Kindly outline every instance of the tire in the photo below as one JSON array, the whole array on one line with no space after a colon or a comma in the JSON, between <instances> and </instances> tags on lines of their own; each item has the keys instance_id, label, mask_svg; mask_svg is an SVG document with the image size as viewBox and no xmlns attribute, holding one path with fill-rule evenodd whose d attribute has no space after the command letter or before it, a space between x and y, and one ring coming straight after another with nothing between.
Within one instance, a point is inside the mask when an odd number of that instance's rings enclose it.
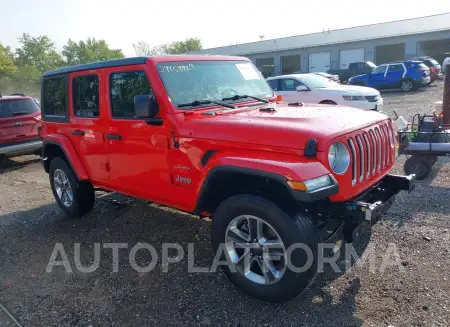
<instances>
[{"instance_id":1,"label":"tire","mask_svg":"<svg viewBox=\"0 0 450 327\"><path fill-rule=\"evenodd\" d=\"M285 261L286 268L276 281L264 284L267 280L263 276L260 282L256 282L240 272L239 268L229 269L238 266L229 261L229 265L221 265L224 272L235 285L251 296L270 302L285 302L298 296L311 284L316 276L318 262L317 251L319 240L317 229L313 224L308 215L304 213L293 216L288 214L273 203L259 196L242 194L230 197L220 204L214 215L212 223L212 245L216 255L223 244L229 254L228 247L230 243L227 238L229 234L229 228L236 220L245 215L244 220L254 217L267 226L266 233L268 233L269 227L273 229L275 237L282 241L285 250L289 249L290 245L301 243L311 250L308 256L303 249L294 249L289 256L283 256L291 259ZM296 267L305 267L304 272L296 272L287 266L288 262ZM232 257L222 251L221 260ZM258 254L254 254L253 259L258 259ZM249 237L251 242L251 232L247 232ZM273 239L265 234L266 239ZM309 265L305 265L310 259ZM231 242L234 246L236 243Z\"/></svg>"},{"instance_id":2,"label":"tire","mask_svg":"<svg viewBox=\"0 0 450 327\"><path fill-rule=\"evenodd\" d=\"M407 159L404 165L404 170L405 174L409 175L412 174L416 174L416 179L418 180L422 180L426 178L430 173L432 165L430 165L430 163L426 158L418 156L411 156L411 157Z\"/></svg>"},{"instance_id":3,"label":"tire","mask_svg":"<svg viewBox=\"0 0 450 327\"><path fill-rule=\"evenodd\" d=\"M322 101L318 104L326 104L331 105L335 105L337 104L333 101L329 100L325 100L323 101Z\"/></svg>"},{"instance_id":4,"label":"tire","mask_svg":"<svg viewBox=\"0 0 450 327\"><path fill-rule=\"evenodd\" d=\"M431 167L434 166L434 163L435 165L438 159L438 157L434 155L430 155L428 156L423 156L423 158Z\"/></svg>"},{"instance_id":5,"label":"tire","mask_svg":"<svg viewBox=\"0 0 450 327\"><path fill-rule=\"evenodd\" d=\"M49 175L52 192L61 210L70 217L80 217L92 210L95 200L95 194L93 186L88 181L78 181L74 173L67 163L67 162L57 156L50 163ZM65 192L62 191L55 180L55 173L56 173L58 181L64 181ZM72 194L72 201L70 201L70 194ZM60 193L61 197L57 194ZM64 198L64 192L66 195Z\"/></svg>"},{"instance_id":6,"label":"tire","mask_svg":"<svg viewBox=\"0 0 450 327\"><path fill-rule=\"evenodd\" d=\"M402 91L406 93L414 89L414 84L412 80L407 79L402 81L401 82L400 87Z\"/></svg>"}]
</instances>

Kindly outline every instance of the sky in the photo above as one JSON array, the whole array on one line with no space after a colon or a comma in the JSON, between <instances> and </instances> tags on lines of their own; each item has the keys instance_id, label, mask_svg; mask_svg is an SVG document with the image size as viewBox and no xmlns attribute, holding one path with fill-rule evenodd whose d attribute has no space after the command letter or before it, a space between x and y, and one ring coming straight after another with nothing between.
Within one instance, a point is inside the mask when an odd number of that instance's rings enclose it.
<instances>
[{"instance_id":1,"label":"sky","mask_svg":"<svg viewBox=\"0 0 450 327\"><path fill-rule=\"evenodd\" d=\"M311 33L343 28L450 12L450 1L438 0L417 1L385 0L370 1L364 0L317 0L313 1L289 0L270 1L266 0L163 0L0 0L0 43L11 46L14 50L18 45L17 38L25 32L34 36L47 35L54 41L59 51L69 39L77 41L93 37L106 40L112 48L120 48L126 56L134 56L133 43L144 40L152 46L193 37L201 38L204 48L256 41L263 35L267 39Z\"/></svg>"}]
</instances>

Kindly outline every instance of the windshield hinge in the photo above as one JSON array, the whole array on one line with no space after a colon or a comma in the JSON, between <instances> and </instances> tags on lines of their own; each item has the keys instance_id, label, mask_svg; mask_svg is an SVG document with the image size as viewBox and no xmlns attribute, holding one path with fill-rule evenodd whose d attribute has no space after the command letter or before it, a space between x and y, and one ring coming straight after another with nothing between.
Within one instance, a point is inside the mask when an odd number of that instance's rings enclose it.
<instances>
[{"instance_id":1,"label":"windshield hinge","mask_svg":"<svg viewBox=\"0 0 450 327\"><path fill-rule=\"evenodd\" d=\"M174 148L179 148L179 143L177 139L176 139L174 127L172 125L172 134L171 132L172 136L173 144Z\"/></svg>"}]
</instances>

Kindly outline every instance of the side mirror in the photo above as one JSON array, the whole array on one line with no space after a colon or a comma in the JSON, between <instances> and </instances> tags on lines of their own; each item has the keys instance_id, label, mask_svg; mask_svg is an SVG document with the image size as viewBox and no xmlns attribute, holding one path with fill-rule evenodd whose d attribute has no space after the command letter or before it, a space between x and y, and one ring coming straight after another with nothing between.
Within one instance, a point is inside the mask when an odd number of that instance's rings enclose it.
<instances>
[{"instance_id":1,"label":"side mirror","mask_svg":"<svg viewBox=\"0 0 450 327\"><path fill-rule=\"evenodd\" d=\"M159 111L159 107L155 97L153 96L155 95L136 95L134 98L134 107L135 117L138 118L149 119L153 118L157 115Z\"/></svg>"},{"instance_id":2,"label":"side mirror","mask_svg":"<svg viewBox=\"0 0 450 327\"><path fill-rule=\"evenodd\" d=\"M296 89L297 92L308 91L309 89L304 85L299 85L301 86L297 86Z\"/></svg>"}]
</instances>

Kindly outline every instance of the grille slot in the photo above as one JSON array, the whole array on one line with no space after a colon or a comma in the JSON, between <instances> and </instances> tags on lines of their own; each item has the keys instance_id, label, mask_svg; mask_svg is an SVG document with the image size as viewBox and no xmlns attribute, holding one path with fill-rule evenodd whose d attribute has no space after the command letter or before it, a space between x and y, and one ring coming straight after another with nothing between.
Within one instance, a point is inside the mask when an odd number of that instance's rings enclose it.
<instances>
[{"instance_id":1,"label":"grille slot","mask_svg":"<svg viewBox=\"0 0 450 327\"><path fill-rule=\"evenodd\" d=\"M391 137L392 127L388 124L381 124L351 137L347 138L348 146L350 151L351 159L352 185L362 182L370 177L375 175L392 164L391 155L392 157Z\"/></svg>"},{"instance_id":2,"label":"grille slot","mask_svg":"<svg viewBox=\"0 0 450 327\"><path fill-rule=\"evenodd\" d=\"M366 100L370 102L377 102L379 100L379 96L378 95L376 96L365 96Z\"/></svg>"},{"instance_id":3,"label":"grille slot","mask_svg":"<svg viewBox=\"0 0 450 327\"><path fill-rule=\"evenodd\" d=\"M366 155L367 153L366 160L366 178L369 178L371 173L371 156L372 150L371 141L370 143L366 132L364 132L363 135L364 142L366 146Z\"/></svg>"},{"instance_id":4,"label":"grille slot","mask_svg":"<svg viewBox=\"0 0 450 327\"><path fill-rule=\"evenodd\" d=\"M351 166L352 164L352 185L355 185L357 180L357 164L356 166L357 160L356 151L353 140L354 139L348 139L348 143L351 151L352 161Z\"/></svg>"},{"instance_id":5,"label":"grille slot","mask_svg":"<svg viewBox=\"0 0 450 327\"><path fill-rule=\"evenodd\" d=\"M355 137L359 152L359 176L360 182L363 181L364 177L364 170L365 164L364 166L365 159L364 161L365 151L359 135L358 135Z\"/></svg>"},{"instance_id":6,"label":"grille slot","mask_svg":"<svg viewBox=\"0 0 450 327\"><path fill-rule=\"evenodd\" d=\"M386 144L385 146L384 136L382 132L381 130L380 132L380 128L376 127L375 130L376 134L377 134L380 146L380 151L379 166L378 170L384 168L385 164L385 152Z\"/></svg>"},{"instance_id":7,"label":"grille slot","mask_svg":"<svg viewBox=\"0 0 450 327\"><path fill-rule=\"evenodd\" d=\"M369 134L372 145L372 175L374 175L376 171L377 163L377 145L376 138L375 138L373 130L369 130Z\"/></svg>"}]
</instances>

